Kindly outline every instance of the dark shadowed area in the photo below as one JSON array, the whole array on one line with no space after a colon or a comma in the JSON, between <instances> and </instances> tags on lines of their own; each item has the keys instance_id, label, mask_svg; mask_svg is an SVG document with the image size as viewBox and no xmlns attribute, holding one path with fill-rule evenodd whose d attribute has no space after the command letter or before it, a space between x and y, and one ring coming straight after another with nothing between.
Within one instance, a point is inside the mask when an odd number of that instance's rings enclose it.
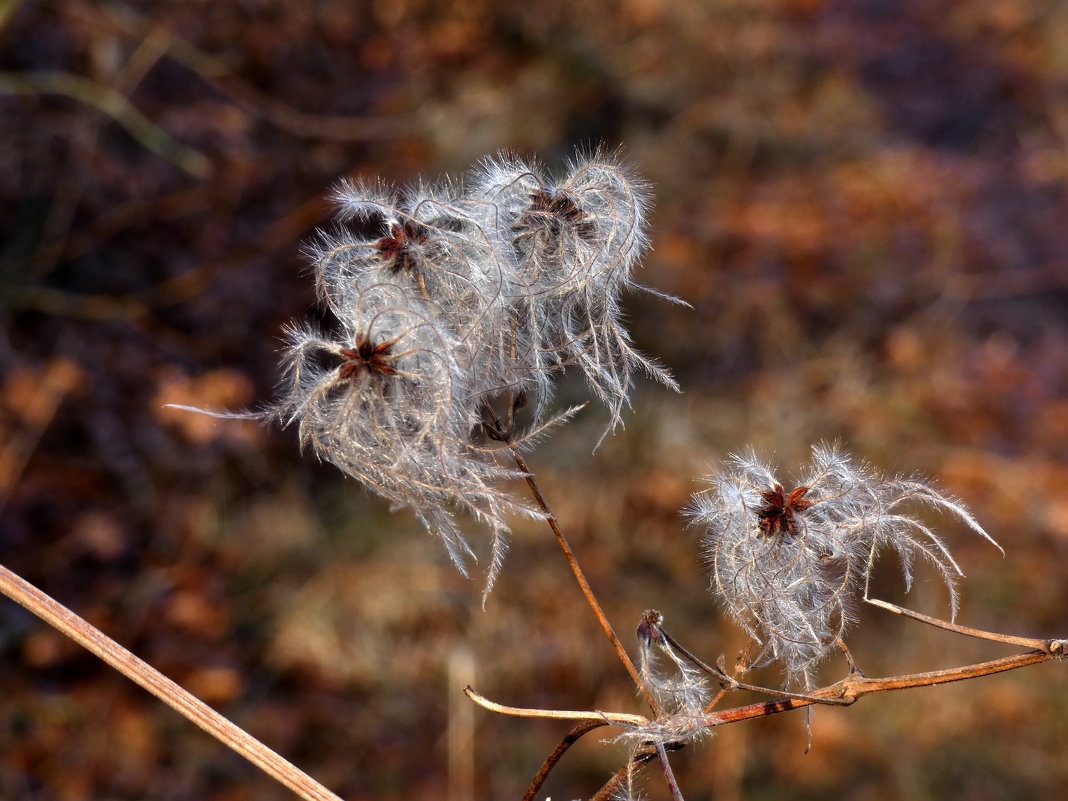
<instances>
[{"instance_id":1,"label":"dark shadowed area","mask_svg":"<svg viewBox=\"0 0 1068 801\"><path fill-rule=\"evenodd\" d=\"M464 684L508 705L641 712L640 699L584 605L546 526L519 520L497 587L481 609L482 574L464 580L409 512L394 513L336 470L299 453L295 432L177 412L167 402L233 410L261 407L274 396L283 325L317 313L300 245L333 213L326 195L341 177L406 181L465 171L484 154L511 148L555 164L596 142L616 147L656 191L649 252L636 280L689 301L692 311L640 293L626 301L635 343L674 370L682 395L643 382L620 430L593 453L608 415L593 404L528 457L608 613L628 645L644 609L660 608L673 635L710 662L746 644L710 595L697 532L678 514L710 465L750 443L790 473L816 441L838 441L885 473L921 472L964 501L1006 551L1006 557L952 520L935 519L964 569L960 623L1029 636L1068 636L1068 5L1060 0L607 0L217 0L7 0L0 16L0 560L219 709L349 801L516 800L568 725L498 717L464 700ZM1060 797L1068 780L1068 673L1055 664L971 682L864 699L853 708L817 710L809 754L800 714L730 726L672 760L688 799L1004 800ZM280 801L293 795L14 604L0 598L0 797L14 801ZM1012 652L864 609L849 648L869 676L939 669ZM625 749L594 732L565 759L539 798L587 798L625 761ZM907 596L891 559L877 572L877 595L931 614L949 615L938 576L923 570ZM558 389L560 404L582 401L587 388L574 376ZM656 771L645 785L652 801L669 797ZM824 665L828 682L845 674L843 659Z\"/></svg>"}]
</instances>

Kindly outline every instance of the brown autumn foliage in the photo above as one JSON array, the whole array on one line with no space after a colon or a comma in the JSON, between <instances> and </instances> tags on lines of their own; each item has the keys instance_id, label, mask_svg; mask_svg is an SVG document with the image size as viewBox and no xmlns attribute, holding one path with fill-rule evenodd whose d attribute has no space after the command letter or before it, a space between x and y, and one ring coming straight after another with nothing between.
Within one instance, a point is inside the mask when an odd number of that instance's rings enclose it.
<instances>
[{"instance_id":1,"label":"brown autumn foliage","mask_svg":"<svg viewBox=\"0 0 1068 801\"><path fill-rule=\"evenodd\" d=\"M456 2L15 0L0 7L0 558L349 799L516 798L563 729L470 712L458 694L465 683L509 704L623 710L638 703L542 527L522 522L487 610L479 610L480 582L463 580L410 516L392 514L333 469L299 457L293 434L175 414L164 402L239 409L272 397L281 326L313 305L299 243L331 214L324 195L341 175L402 181L466 168L485 153L512 147L553 160L590 141L619 145L656 191L652 249L638 280L692 302L694 311L640 298L630 308L637 345L675 370L683 396L644 386L625 428L592 454L604 413L590 408L530 457L616 627L625 633L653 605L694 652L731 657L743 641L709 597L695 539L678 513L707 462L749 444L795 465L815 440L838 440L889 472L921 469L964 500L1009 553L1004 560L971 538L948 535L965 570L962 622L1029 635L1063 634L1068 597L1068 245L1068 7L1058 0L902 0L892 3L807 0ZM811 753L796 715L728 728L675 764L681 783L717 798L1053 798L1068 779L1068 697L1059 665L1046 667L817 713ZM289 793L10 603L0 605L0 797L22 801L125 799L266 801ZM989 648L868 612L851 649L870 674L934 669L988 656ZM618 766L622 752L589 739L561 767L544 794L567 799L591 792ZM903 600L889 574L883 595L935 614L946 608L932 575Z\"/></svg>"}]
</instances>

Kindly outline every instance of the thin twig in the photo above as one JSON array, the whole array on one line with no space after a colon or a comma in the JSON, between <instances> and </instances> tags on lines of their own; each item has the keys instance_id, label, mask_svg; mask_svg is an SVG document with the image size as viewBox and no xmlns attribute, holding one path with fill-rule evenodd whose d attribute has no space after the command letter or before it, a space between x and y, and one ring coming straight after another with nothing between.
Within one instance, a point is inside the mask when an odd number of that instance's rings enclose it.
<instances>
[{"instance_id":1,"label":"thin twig","mask_svg":"<svg viewBox=\"0 0 1068 801\"><path fill-rule=\"evenodd\" d=\"M652 709L656 709L656 703L651 692L645 684L599 604L571 548L536 479L518 449L513 446L511 450L517 466L524 474L528 485L536 501L546 516L548 524L552 530L574 576L586 600L616 651L620 660Z\"/></svg>"},{"instance_id":2,"label":"thin twig","mask_svg":"<svg viewBox=\"0 0 1068 801\"><path fill-rule=\"evenodd\" d=\"M338 797L282 757L98 630L86 621L5 567L0 564L0 592L12 599L167 704L208 733L247 759L267 774L307 801L342 801Z\"/></svg>"},{"instance_id":3,"label":"thin twig","mask_svg":"<svg viewBox=\"0 0 1068 801\"><path fill-rule=\"evenodd\" d=\"M947 621L929 616L875 598L864 598L867 603L890 612L922 622L932 626L970 637L1044 651L1056 655L1064 652L1064 640L1031 638L1003 634L967 627Z\"/></svg>"},{"instance_id":4,"label":"thin twig","mask_svg":"<svg viewBox=\"0 0 1068 801\"><path fill-rule=\"evenodd\" d=\"M746 683L738 680L717 667L709 665L693 654L667 632L659 622L650 622L659 636L684 659L698 670L721 682L727 690L740 689L775 696L811 701L815 703L834 705L847 705L851 703L848 699L789 692Z\"/></svg>"},{"instance_id":5,"label":"thin twig","mask_svg":"<svg viewBox=\"0 0 1068 801\"><path fill-rule=\"evenodd\" d=\"M674 801L684 801L682 794L674 775L663 742L657 740L655 744L656 750L663 772L665 780Z\"/></svg>"},{"instance_id":6,"label":"thin twig","mask_svg":"<svg viewBox=\"0 0 1068 801\"><path fill-rule=\"evenodd\" d=\"M850 705L863 696L876 693L936 685L982 677L1061 658L1060 654L1043 651L1028 651L1027 653L950 669L879 678L868 678L858 674L851 674L839 682L814 691L806 696L786 697L737 707L706 715L701 724L706 727L713 727L775 714L826 702L827 699L842 699L843 705ZM469 687L464 689L467 696L489 710L512 716L588 721L599 721L629 727L650 725L650 721L645 717L631 714L596 711L550 710L504 706L485 698Z\"/></svg>"},{"instance_id":7,"label":"thin twig","mask_svg":"<svg viewBox=\"0 0 1068 801\"><path fill-rule=\"evenodd\" d=\"M603 720L586 720L576 725L561 741L554 750L546 759L530 783L522 801L533 801L551 772L559 761L570 748L574 744L586 734L595 729L609 724Z\"/></svg>"},{"instance_id":8,"label":"thin twig","mask_svg":"<svg viewBox=\"0 0 1068 801\"><path fill-rule=\"evenodd\" d=\"M785 698L733 708L705 716L705 726L717 726L770 715L812 705L821 697L835 697L849 699L850 704L867 694L942 684L976 678L1025 667L1059 658L1057 654L1041 651L1030 651L1023 654L951 669L881 678L866 678L856 673L837 683L810 693L811 699Z\"/></svg>"},{"instance_id":9,"label":"thin twig","mask_svg":"<svg viewBox=\"0 0 1068 801\"><path fill-rule=\"evenodd\" d=\"M1064 658L1066 650L1064 639L1042 640L1046 647L1009 657L950 669L878 678L867 678L857 671L836 683L804 695L791 694L769 701L747 705L705 715L701 725L709 728L807 707L822 703L853 704L862 696L882 692L936 685L971 679ZM598 725L613 723L630 727L648 725L649 721L642 716L594 711L561 711L507 707L487 700L467 687L466 694L487 709L514 716L552 718L585 721L571 732L543 764L523 801L530 801L560 758L575 741ZM660 753L656 751L637 755L592 797L591 801L607 799L633 767ZM714 676L734 681L722 671L711 668L681 647L657 625L655 633L665 635L665 642L685 654L695 666L699 663ZM679 797L665 754L661 758L668 784L675 799ZM766 693L766 688L752 687Z\"/></svg>"},{"instance_id":10,"label":"thin twig","mask_svg":"<svg viewBox=\"0 0 1068 801\"><path fill-rule=\"evenodd\" d=\"M702 726L712 727L770 715L823 703L851 705L864 695L916 687L929 686L970 679L1015 669L1059 658L1059 654L1046 651L1031 651L1025 654L951 669L881 678L867 678L858 673L851 673L846 679L803 696L796 695L730 709L706 715ZM492 711L512 716L575 720L585 722L571 731L544 763L528 789L523 801L531 801L561 757L578 738L599 725L615 724L641 727L650 723L642 716L594 711L562 711L508 707L488 700L468 687L464 692L475 702ZM655 754L660 757L666 780L674 798L682 800L665 754L659 755L663 747L658 741ZM591 800L606 798L622 779L622 771L614 776Z\"/></svg>"},{"instance_id":11,"label":"thin twig","mask_svg":"<svg viewBox=\"0 0 1068 801\"><path fill-rule=\"evenodd\" d=\"M468 686L463 691L474 702L491 711L510 716L585 721L597 721L605 725L618 725L627 727L648 726L651 722L643 716L625 713L611 713L591 711L549 710L507 706L490 700L481 695Z\"/></svg>"},{"instance_id":12,"label":"thin twig","mask_svg":"<svg viewBox=\"0 0 1068 801\"><path fill-rule=\"evenodd\" d=\"M719 690L705 706L704 711L706 714L711 712L722 700L726 696L730 689L728 685L721 684Z\"/></svg>"}]
</instances>

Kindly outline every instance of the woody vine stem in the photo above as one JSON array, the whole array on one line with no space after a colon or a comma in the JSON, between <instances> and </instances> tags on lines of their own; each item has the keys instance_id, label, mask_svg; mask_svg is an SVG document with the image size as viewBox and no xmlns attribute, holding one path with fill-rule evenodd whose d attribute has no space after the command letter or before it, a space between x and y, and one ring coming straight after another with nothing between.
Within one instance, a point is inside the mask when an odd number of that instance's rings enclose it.
<instances>
[{"instance_id":1,"label":"woody vine stem","mask_svg":"<svg viewBox=\"0 0 1068 801\"><path fill-rule=\"evenodd\" d=\"M969 680L1068 657L1068 639L1029 638L976 629L926 615L874 598L864 597L864 602L886 611L964 636L1030 649L1022 654L949 669L869 679L853 665L847 678L804 694L792 693L747 684L726 673L721 664L713 668L689 652L663 627L660 612L647 610L637 631L641 645L666 648L719 684L720 690L701 716L692 717L684 724L691 729L711 730L719 726L809 707L816 704L851 705L865 695ZM487 699L468 686L464 692L471 700L490 711L509 716L577 721L576 725L562 740L535 774L522 800L533 801L554 768L570 748L589 732L608 725L639 732L653 729L656 720L626 712L551 710L507 706ZM589 605L617 651L621 661L657 716L663 713L604 614L535 477L519 453L513 450L516 461L546 517ZM668 761L668 750L684 747L685 737L675 742L652 738L640 743L625 766L589 800L604 801L615 793L633 771L653 759L659 759L673 798L682 798ZM774 699L714 712L713 708L729 691L742 689L776 695Z\"/></svg>"},{"instance_id":2,"label":"woody vine stem","mask_svg":"<svg viewBox=\"0 0 1068 801\"><path fill-rule=\"evenodd\" d=\"M846 678L804 696L788 693L772 700L736 707L718 712L707 711L705 715L690 721L691 725L707 729L803 708L816 704L851 705L865 695L973 679L1065 658L1068 653L1068 639L1026 638L958 626L949 622L929 617L878 599L866 599L868 603L888 611L957 633L999 643L1030 647L1026 653L955 668L880 678L868 678L858 671L851 672ZM639 729L652 726L654 721L639 715L611 712L531 709L507 706L489 700L468 686L464 691L469 698L490 711L509 716L579 721L577 725L544 762L523 797L524 801L534 798L553 769L569 748L590 731L603 726L614 726ZM620 770L591 800L607 797L608 792L619 784L625 773L657 756L666 764L667 756L662 743L648 742L634 754L629 764ZM761 689L735 681L732 677L722 675L724 689ZM656 635L671 641L659 623L653 623ZM651 610L645 615L645 625L652 618L659 619L659 613ZM702 668L719 677L722 672L701 664ZM682 747L683 743L668 743L674 748ZM763 692L778 694L774 689Z\"/></svg>"}]
</instances>

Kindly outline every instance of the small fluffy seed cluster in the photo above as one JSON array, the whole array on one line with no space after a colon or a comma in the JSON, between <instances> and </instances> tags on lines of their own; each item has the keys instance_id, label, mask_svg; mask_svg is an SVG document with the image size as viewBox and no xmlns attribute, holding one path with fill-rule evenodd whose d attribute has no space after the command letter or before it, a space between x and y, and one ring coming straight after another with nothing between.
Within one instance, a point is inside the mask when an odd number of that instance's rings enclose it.
<instances>
[{"instance_id":1,"label":"small fluffy seed cluster","mask_svg":"<svg viewBox=\"0 0 1068 801\"><path fill-rule=\"evenodd\" d=\"M815 446L809 466L795 486L782 485L771 470L752 453L732 457L726 469L709 479L710 489L695 495L687 512L695 523L705 529L704 544L711 571L711 588L727 610L763 648L757 666L778 659L790 681L811 689L815 666L837 646L851 621L851 610L859 593L866 597L876 555L887 547L897 552L906 586L910 588L916 559L925 560L938 571L950 594L953 615L957 608L956 578L964 575L943 540L908 509L925 507L950 514L997 546L961 503L914 477L883 478L836 447Z\"/></svg>"},{"instance_id":2,"label":"small fluffy seed cluster","mask_svg":"<svg viewBox=\"0 0 1068 801\"><path fill-rule=\"evenodd\" d=\"M538 166L505 154L484 160L464 181L402 189L346 182L334 194L341 211L335 228L320 232L309 249L319 299L337 325L329 333L305 326L289 328L282 396L271 412L285 424L297 424L302 444L399 506L411 508L429 531L441 537L461 571L472 553L453 516L465 509L489 528L493 538L490 584L505 552L508 512L536 513L496 486L517 472L502 466L496 455L514 441L508 426L513 412L525 404L533 408L531 432L548 426L543 414L556 376L569 364L581 369L594 393L610 411L610 429L619 423L638 371L676 389L669 372L635 350L621 321L620 298L645 247L649 196L644 184L613 158L600 153L574 160L562 178L552 179Z\"/></svg>"},{"instance_id":3,"label":"small fluffy seed cluster","mask_svg":"<svg viewBox=\"0 0 1068 801\"><path fill-rule=\"evenodd\" d=\"M647 610L638 629L638 667L640 676L654 703L655 720L649 725L626 730L619 738L639 747L658 742L664 744L685 742L703 736L711 736L712 730L705 724L706 708L712 698L709 682L709 674L700 670L694 663L689 653L680 651L679 646L661 629L662 615L654 610Z\"/></svg>"}]
</instances>

